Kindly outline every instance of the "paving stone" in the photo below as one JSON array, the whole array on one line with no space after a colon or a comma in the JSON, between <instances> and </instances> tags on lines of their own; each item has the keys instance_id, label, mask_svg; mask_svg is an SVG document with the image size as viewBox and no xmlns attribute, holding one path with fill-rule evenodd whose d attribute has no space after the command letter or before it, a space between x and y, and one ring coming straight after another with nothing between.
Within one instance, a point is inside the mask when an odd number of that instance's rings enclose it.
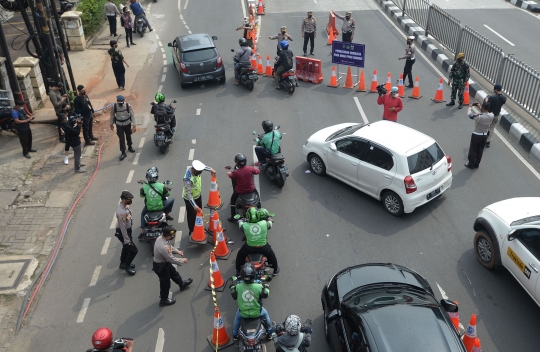
<instances>
[{"instance_id":1,"label":"paving stone","mask_svg":"<svg viewBox=\"0 0 540 352\"><path fill-rule=\"evenodd\" d=\"M25 243L15 243L11 245L11 249L22 249L24 244Z\"/></svg>"}]
</instances>

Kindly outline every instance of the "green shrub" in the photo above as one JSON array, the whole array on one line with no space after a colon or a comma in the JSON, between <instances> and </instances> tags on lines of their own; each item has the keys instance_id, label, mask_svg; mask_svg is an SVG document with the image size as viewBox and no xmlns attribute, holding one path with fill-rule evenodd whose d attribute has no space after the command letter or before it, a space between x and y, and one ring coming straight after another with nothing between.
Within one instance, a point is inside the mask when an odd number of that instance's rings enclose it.
<instances>
[{"instance_id":1,"label":"green shrub","mask_svg":"<svg viewBox=\"0 0 540 352\"><path fill-rule=\"evenodd\" d=\"M105 20L104 17L104 6L107 0L81 0L77 6L76 11L83 12L81 17L84 33L86 38L90 37L93 34L99 29ZM117 5L123 2L122 0L112 0Z\"/></svg>"}]
</instances>

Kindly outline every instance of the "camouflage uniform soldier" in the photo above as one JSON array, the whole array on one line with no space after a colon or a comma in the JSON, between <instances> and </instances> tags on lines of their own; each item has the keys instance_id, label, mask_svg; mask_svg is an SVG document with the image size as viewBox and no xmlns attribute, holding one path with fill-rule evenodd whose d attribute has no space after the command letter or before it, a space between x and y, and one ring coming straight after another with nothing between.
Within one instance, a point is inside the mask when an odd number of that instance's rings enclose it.
<instances>
[{"instance_id":1,"label":"camouflage uniform soldier","mask_svg":"<svg viewBox=\"0 0 540 352\"><path fill-rule=\"evenodd\" d=\"M449 86L452 80L453 80L452 84L451 101L445 105L447 106L451 106L455 105L456 92L458 92L459 109L463 108L465 82L468 82L470 75L469 66L464 60L464 53L459 53L456 57L457 60L452 67L450 73L448 81Z\"/></svg>"}]
</instances>

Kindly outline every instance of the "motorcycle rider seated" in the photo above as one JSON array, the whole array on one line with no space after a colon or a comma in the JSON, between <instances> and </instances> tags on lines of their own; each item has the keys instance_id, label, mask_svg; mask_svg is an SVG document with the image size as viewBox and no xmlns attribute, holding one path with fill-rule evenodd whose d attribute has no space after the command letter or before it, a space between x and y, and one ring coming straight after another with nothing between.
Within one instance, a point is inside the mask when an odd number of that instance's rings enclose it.
<instances>
[{"instance_id":1,"label":"motorcycle rider seated","mask_svg":"<svg viewBox=\"0 0 540 352\"><path fill-rule=\"evenodd\" d=\"M165 95L159 92L155 96L155 100L157 104L153 104L150 113L154 115L154 117L156 124L169 124L172 133L176 132L175 131L176 123L175 114L168 114L168 105L165 104Z\"/></svg>"},{"instance_id":2,"label":"motorcycle rider seated","mask_svg":"<svg viewBox=\"0 0 540 352\"><path fill-rule=\"evenodd\" d=\"M259 162L263 167L266 163L266 158L269 158L271 155L279 153L281 151L280 146L280 141L282 137L278 130L274 130L272 121L268 120L262 121L262 126L265 133L260 141L255 140L258 142L255 148L255 152L257 156Z\"/></svg>"},{"instance_id":3,"label":"motorcycle rider seated","mask_svg":"<svg viewBox=\"0 0 540 352\"><path fill-rule=\"evenodd\" d=\"M236 202L239 195L248 194L254 192L258 193L253 182L253 175L256 175L260 173L259 169L252 166L246 166L247 160L244 154L240 153L235 156L235 162L236 166L234 172L227 172L227 174L232 181L233 185L233 193L230 200L231 216L227 221L236 222L234 218L236 214Z\"/></svg>"},{"instance_id":4,"label":"motorcycle rider seated","mask_svg":"<svg viewBox=\"0 0 540 352\"><path fill-rule=\"evenodd\" d=\"M263 284L255 282L256 272L252 263L247 263L242 267L241 274L241 281L238 281L236 277L232 278L234 280L230 286L232 299L237 300L239 308L235 315L233 329L233 339L238 341L238 334L242 319L245 318L256 318L263 317L266 323L267 334L269 341L274 330L271 326L271 321L268 313L265 308L261 306L261 299L268 297L270 292L268 284Z\"/></svg>"},{"instance_id":5,"label":"motorcycle rider seated","mask_svg":"<svg viewBox=\"0 0 540 352\"><path fill-rule=\"evenodd\" d=\"M248 46L248 42L244 37L239 40L240 47L237 51L234 58L235 62L235 80L234 84L237 85L239 84L239 80L240 72L243 67L247 67L251 65L251 61L252 51L251 47Z\"/></svg>"},{"instance_id":6,"label":"motorcycle rider seated","mask_svg":"<svg viewBox=\"0 0 540 352\"><path fill-rule=\"evenodd\" d=\"M174 203L174 198L170 196L170 190L164 183L158 183L159 172L157 167L152 167L146 171L146 177L147 183L143 185L140 191L140 196L144 199L145 205L141 213L141 234L139 235L139 239L145 236L145 231L146 223L144 217L149 212L154 212L163 211L166 216L166 220L173 220L173 218L169 215L172 210Z\"/></svg>"},{"instance_id":7,"label":"motorcycle rider seated","mask_svg":"<svg viewBox=\"0 0 540 352\"><path fill-rule=\"evenodd\" d=\"M276 352L284 352L297 350L300 351L305 351L305 348L310 346L311 342L311 336L312 330L309 326L302 329L302 323L299 317L295 315L288 316L283 324L278 324L276 328L276 332L285 331L279 337L274 333L272 337Z\"/></svg>"},{"instance_id":8,"label":"motorcycle rider seated","mask_svg":"<svg viewBox=\"0 0 540 352\"><path fill-rule=\"evenodd\" d=\"M272 221L268 220L269 214L266 209L256 209L255 207L251 207L247 212L246 216L248 222L244 222L241 218L238 223L239 227L243 232L245 236L245 243L240 249L237 254L236 261L236 273L238 275L247 255L249 254L258 253L262 254L267 257L269 265L273 268L273 276L277 276L280 271L275 253L267 241L267 236L268 230L272 228Z\"/></svg>"},{"instance_id":9,"label":"motorcycle rider seated","mask_svg":"<svg viewBox=\"0 0 540 352\"><path fill-rule=\"evenodd\" d=\"M281 76L284 72L288 71L293 68L294 54L289 48L289 42L286 40L284 40L279 43L279 48L282 50L278 50L278 57L274 61L275 74L274 78L276 83L275 89L280 90L281 88L279 83L281 78Z\"/></svg>"},{"instance_id":10,"label":"motorcycle rider seated","mask_svg":"<svg viewBox=\"0 0 540 352\"><path fill-rule=\"evenodd\" d=\"M113 333L108 327L102 327L97 329L92 336L92 343L94 348L86 351L89 352L133 352L133 347L134 341L132 340L125 339L125 343L120 343L114 342L113 337Z\"/></svg>"},{"instance_id":11,"label":"motorcycle rider seated","mask_svg":"<svg viewBox=\"0 0 540 352\"><path fill-rule=\"evenodd\" d=\"M149 29L149 32L152 32L153 30L147 18L146 17L145 12L143 8L140 3L135 0L130 0L130 6L131 10L135 17L135 21L139 18L143 19ZM136 25L135 27L135 32L137 32Z\"/></svg>"}]
</instances>

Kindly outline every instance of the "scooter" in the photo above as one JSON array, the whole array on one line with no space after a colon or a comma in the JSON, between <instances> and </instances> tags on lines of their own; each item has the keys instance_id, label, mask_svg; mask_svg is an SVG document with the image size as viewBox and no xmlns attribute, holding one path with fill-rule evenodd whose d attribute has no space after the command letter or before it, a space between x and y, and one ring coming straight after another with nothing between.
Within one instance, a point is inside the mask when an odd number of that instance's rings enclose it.
<instances>
[{"instance_id":1,"label":"scooter","mask_svg":"<svg viewBox=\"0 0 540 352\"><path fill-rule=\"evenodd\" d=\"M255 69L252 65L250 65L241 68L239 76L239 82L249 90L252 91L254 87L254 83L258 80L258 76ZM235 61L235 71L238 65L238 62L234 56L233 59L234 63ZM234 49L231 49L232 52L234 52Z\"/></svg>"},{"instance_id":2,"label":"scooter","mask_svg":"<svg viewBox=\"0 0 540 352\"><path fill-rule=\"evenodd\" d=\"M170 123L163 123L161 124L157 124L153 127L155 127L154 141L155 145L159 148L161 153L165 154L173 140L173 132L169 124ZM172 104L177 102L174 100L169 104L167 106L167 116L172 116L175 112L175 108ZM152 102L151 105L155 105L155 102Z\"/></svg>"},{"instance_id":3,"label":"scooter","mask_svg":"<svg viewBox=\"0 0 540 352\"><path fill-rule=\"evenodd\" d=\"M285 90L290 94L292 95L293 94L295 90L295 86L298 86L298 83L296 75L294 69L289 69L291 70L285 71L283 72L279 81L280 87ZM272 77L275 77L275 72L278 68L274 66L273 70L272 71Z\"/></svg>"},{"instance_id":4,"label":"scooter","mask_svg":"<svg viewBox=\"0 0 540 352\"><path fill-rule=\"evenodd\" d=\"M138 32L142 38L144 35L145 30L146 32L147 26L147 25L143 18L139 16L136 16L135 19L135 27L136 33Z\"/></svg>"},{"instance_id":5,"label":"scooter","mask_svg":"<svg viewBox=\"0 0 540 352\"><path fill-rule=\"evenodd\" d=\"M279 188L283 188L287 177L288 177L289 173L288 167L285 163L285 158L283 154L281 154L281 150L277 153L272 155L268 158L266 158L266 164L261 164L261 170L270 180L275 181ZM257 143L263 138L264 134L259 134L255 140ZM274 130L278 130L281 126L275 126ZM256 135L255 130L252 134Z\"/></svg>"},{"instance_id":6,"label":"scooter","mask_svg":"<svg viewBox=\"0 0 540 352\"><path fill-rule=\"evenodd\" d=\"M144 218L146 225L144 229L144 236L139 236L138 240L145 241L148 243L153 243L163 232L163 228L169 226L166 221L166 213L162 210L163 211L149 212L144 216ZM172 181L167 180L162 182L169 191L171 189ZM143 184L147 184L146 180L140 180L136 183Z\"/></svg>"}]
</instances>

